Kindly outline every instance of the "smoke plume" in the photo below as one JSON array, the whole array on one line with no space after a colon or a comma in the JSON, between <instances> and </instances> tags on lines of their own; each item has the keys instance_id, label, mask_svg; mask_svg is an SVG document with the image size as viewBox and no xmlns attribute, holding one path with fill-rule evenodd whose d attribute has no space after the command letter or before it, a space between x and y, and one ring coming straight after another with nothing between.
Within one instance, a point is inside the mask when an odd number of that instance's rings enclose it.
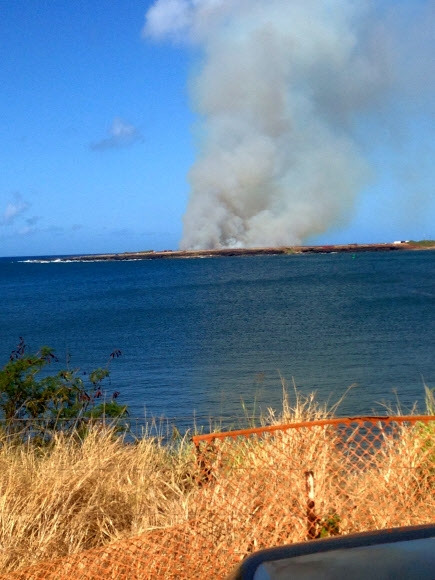
<instances>
[{"instance_id":1,"label":"smoke plume","mask_svg":"<svg viewBox=\"0 0 435 580\"><path fill-rule=\"evenodd\" d=\"M389 86L391 75L387 35L366 0L157 0L148 11L144 32L149 37L186 42L200 48L202 58L191 81L192 101L199 118L197 159L190 172L191 193L184 221L182 248L210 248L272 246L299 244L305 239L344 222L350 217L355 197L370 178L370 168L361 153L354 135L357 117L375 106Z\"/></svg>"}]
</instances>

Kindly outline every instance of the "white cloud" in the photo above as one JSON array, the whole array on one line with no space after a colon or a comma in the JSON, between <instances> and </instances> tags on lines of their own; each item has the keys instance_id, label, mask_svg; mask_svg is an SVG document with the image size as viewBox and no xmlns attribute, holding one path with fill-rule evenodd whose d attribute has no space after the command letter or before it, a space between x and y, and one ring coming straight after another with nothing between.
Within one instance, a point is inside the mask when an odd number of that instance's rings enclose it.
<instances>
[{"instance_id":1,"label":"white cloud","mask_svg":"<svg viewBox=\"0 0 435 580\"><path fill-rule=\"evenodd\" d=\"M125 122L125 121L120 118L115 118L109 131L109 135L101 140L93 143L90 146L93 151L102 151L110 149L129 146L143 139L139 131L135 126Z\"/></svg>"},{"instance_id":2,"label":"white cloud","mask_svg":"<svg viewBox=\"0 0 435 580\"><path fill-rule=\"evenodd\" d=\"M22 214L29 208L29 204L23 200L22 196L18 193L15 193L13 201L8 203L0 219L0 225L8 226L13 225L17 218Z\"/></svg>"},{"instance_id":3,"label":"white cloud","mask_svg":"<svg viewBox=\"0 0 435 580\"><path fill-rule=\"evenodd\" d=\"M146 21L143 31L144 36L149 36L155 38L163 38L170 34L181 34L190 28L192 15L191 13L192 9L190 3L184 0L163 0L154 4L149 10L147 14Z\"/></svg>"},{"instance_id":4,"label":"white cloud","mask_svg":"<svg viewBox=\"0 0 435 580\"><path fill-rule=\"evenodd\" d=\"M197 41L208 35L211 23L216 22L225 17L228 12L241 4L249 2L247 0L156 0L147 12L142 36L158 40L169 38L182 41Z\"/></svg>"}]
</instances>

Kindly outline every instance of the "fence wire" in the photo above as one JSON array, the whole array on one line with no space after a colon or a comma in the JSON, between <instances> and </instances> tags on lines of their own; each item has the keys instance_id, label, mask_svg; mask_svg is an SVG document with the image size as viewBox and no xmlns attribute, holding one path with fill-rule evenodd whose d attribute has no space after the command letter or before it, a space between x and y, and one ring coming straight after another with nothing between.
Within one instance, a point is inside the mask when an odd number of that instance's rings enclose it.
<instances>
[{"instance_id":1,"label":"fence wire","mask_svg":"<svg viewBox=\"0 0 435 580\"><path fill-rule=\"evenodd\" d=\"M196 436L192 438L196 459L192 464L192 488L186 496L186 521L175 527L149 531L139 536L56 560L41 563L0 577L21 580L105 579L122 580L210 578L223 580L243 558L258 549L324 537L399 526L433 523L435 518L435 417L425 416L404 417L367 417L325 420Z\"/></svg>"}]
</instances>

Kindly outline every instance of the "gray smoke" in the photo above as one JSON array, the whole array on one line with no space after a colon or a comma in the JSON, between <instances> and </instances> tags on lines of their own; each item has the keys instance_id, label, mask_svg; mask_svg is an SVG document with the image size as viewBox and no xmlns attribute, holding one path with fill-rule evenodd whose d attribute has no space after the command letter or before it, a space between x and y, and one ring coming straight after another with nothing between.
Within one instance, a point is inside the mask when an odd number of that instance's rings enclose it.
<instances>
[{"instance_id":1,"label":"gray smoke","mask_svg":"<svg viewBox=\"0 0 435 580\"><path fill-rule=\"evenodd\" d=\"M388 35L371 10L372 2L360 0L157 0L148 12L144 31L147 36L192 43L202 50L202 60L191 82L192 101L199 116L198 158L190 172L191 193L184 221L182 248L210 248L272 246L299 244L308 237L322 232L349 219L356 196L371 177L370 168L359 149L354 135L358 117L376 106L391 82L391 70Z\"/></svg>"}]
</instances>

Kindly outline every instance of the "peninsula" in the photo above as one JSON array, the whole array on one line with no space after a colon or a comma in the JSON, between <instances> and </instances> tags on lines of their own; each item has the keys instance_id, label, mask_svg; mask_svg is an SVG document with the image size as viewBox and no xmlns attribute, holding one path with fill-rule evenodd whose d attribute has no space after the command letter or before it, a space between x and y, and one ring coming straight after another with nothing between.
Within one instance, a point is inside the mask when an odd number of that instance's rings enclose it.
<instances>
[{"instance_id":1,"label":"peninsula","mask_svg":"<svg viewBox=\"0 0 435 580\"><path fill-rule=\"evenodd\" d=\"M422 241L396 241L391 243L365 244L325 245L268 247L254 248L233 248L190 250L170 250L156 251L152 250L131 252L83 255L73 256L57 259L61 261L111 261L134 260L177 259L200 258L209 258L243 256L270 255L345 253L372 252L385 252L411 250L428 250L435 249L435 241L430 240Z\"/></svg>"}]
</instances>

